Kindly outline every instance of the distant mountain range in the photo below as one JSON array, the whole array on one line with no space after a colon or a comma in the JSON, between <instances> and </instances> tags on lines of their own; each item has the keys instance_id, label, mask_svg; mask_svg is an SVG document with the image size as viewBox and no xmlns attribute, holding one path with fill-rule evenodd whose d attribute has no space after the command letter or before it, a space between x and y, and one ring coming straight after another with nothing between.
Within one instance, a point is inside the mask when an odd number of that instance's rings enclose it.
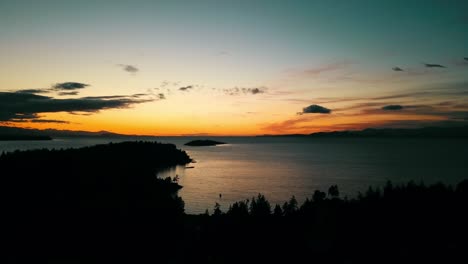
<instances>
[{"instance_id":1,"label":"distant mountain range","mask_svg":"<svg viewBox=\"0 0 468 264\"><path fill-rule=\"evenodd\" d=\"M119 134L107 131L100 131L96 132L82 131L62 130L52 129L46 129L42 130L36 129L30 129L14 127L0 126L0 140L47 140L52 138L63 137L124 137L135 136L133 135L129 135Z\"/></svg>"},{"instance_id":2,"label":"distant mountain range","mask_svg":"<svg viewBox=\"0 0 468 264\"><path fill-rule=\"evenodd\" d=\"M264 137L303 137L312 138L351 137L421 137L464 137L468 138L468 126L464 126L460 127L430 127L410 129L382 128L381 129L369 128L362 130L333 131L329 132L320 132L309 134L296 134L274 135L261 135Z\"/></svg>"},{"instance_id":3,"label":"distant mountain range","mask_svg":"<svg viewBox=\"0 0 468 264\"><path fill-rule=\"evenodd\" d=\"M452 137L461 138L468 138L468 126L460 127L429 127L413 129L404 129L384 128L378 129L370 128L362 130L333 131L331 132L320 132L309 134L294 134L272 135L261 135L257 137L296 137L319 138L350 138L354 137L358 138L393 137L443 137L448 138ZM49 140L53 138L74 137L136 137L134 136L150 137L146 135L132 135L120 134L107 131L100 131L96 132L48 129L41 130L2 126L0 126L0 140Z\"/></svg>"}]
</instances>

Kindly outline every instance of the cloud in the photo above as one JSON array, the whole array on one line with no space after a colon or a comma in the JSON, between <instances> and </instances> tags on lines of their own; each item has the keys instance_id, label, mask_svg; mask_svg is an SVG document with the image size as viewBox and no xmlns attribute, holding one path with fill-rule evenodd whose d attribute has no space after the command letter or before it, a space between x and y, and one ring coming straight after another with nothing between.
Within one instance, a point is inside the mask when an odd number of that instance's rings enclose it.
<instances>
[{"instance_id":1,"label":"cloud","mask_svg":"<svg viewBox=\"0 0 468 264\"><path fill-rule=\"evenodd\" d=\"M101 110L127 108L135 104L154 101L150 99L133 98L132 96L91 97L69 99L58 99L51 97L33 94L10 92L0 92L0 122L19 122L22 120L33 120L38 119L38 114L41 113L67 112L71 113L76 112L97 113Z\"/></svg>"},{"instance_id":2,"label":"cloud","mask_svg":"<svg viewBox=\"0 0 468 264\"><path fill-rule=\"evenodd\" d=\"M76 82L66 82L62 83L57 83L52 86L52 89L57 90L72 90L83 89L88 86L90 86L91 85L87 84Z\"/></svg>"},{"instance_id":3,"label":"cloud","mask_svg":"<svg viewBox=\"0 0 468 264\"><path fill-rule=\"evenodd\" d=\"M235 87L234 88L224 89L222 89L223 92L228 95L236 95L245 94L243 95L249 94L253 95L265 93L267 89L266 87L256 87L250 88L242 87L244 88Z\"/></svg>"},{"instance_id":4,"label":"cloud","mask_svg":"<svg viewBox=\"0 0 468 264\"><path fill-rule=\"evenodd\" d=\"M15 91L15 93L19 93L36 94L49 93L50 91L46 89L24 89L23 90L19 90Z\"/></svg>"},{"instance_id":5,"label":"cloud","mask_svg":"<svg viewBox=\"0 0 468 264\"><path fill-rule=\"evenodd\" d=\"M165 94L160 92L159 93L155 93L155 90L160 90L152 88L154 89L149 88L151 89L147 89L147 93L137 94L133 95L133 97L137 98L144 97L146 98L150 98L155 101L160 100L165 100L166 98Z\"/></svg>"},{"instance_id":6,"label":"cloud","mask_svg":"<svg viewBox=\"0 0 468 264\"><path fill-rule=\"evenodd\" d=\"M468 57L464 57L464 58L454 61L454 65L460 66L464 66L464 67L468 66Z\"/></svg>"},{"instance_id":7,"label":"cloud","mask_svg":"<svg viewBox=\"0 0 468 264\"><path fill-rule=\"evenodd\" d=\"M391 95L375 97L369 99L374 100L385 100L389 99L406 98L422 96L426 96L434 94L430 92L420 91L414 91L416 92L407 93L403 93Z\"/></svg>"},{"instance_id":8,"label":"cloud","mask_svg":"<svg viewBox=\"0 0 468 264\"><path fill-rule=\"evenodd\" d=\"M303 111L298 114L308 114L313 113L326 114L330 114L331 112L331 110L322 106L313 104L315 105L306 106L308 107L303 108Z\"/></svg>"},{"instance_id":9,"label":"cloud","mask_svg":"<svg viewBox=\"0 0 468 264\"><path fill-rule=\"evenodd\" d=\"M122 99L130 97L135 97L135 95L126 96L124 95L113 95L111 96L93 96L83 97L80 99L91 100L100 100L117 99Z\"/></svg>"},{"instance_id":10,"label":"cloud","mask_svg":"<svg viewBox=\"0 0 468 264\"><path fill-rule=\"evenodd\" d=\"M193 85L187 85L189 86L180 87L179 90L182 91L189 91L189 90L194 88Z\"/></svg>"},{"instance_id":11,"label":"cloud","mask_svg":"<svg viewBox=\"0 0 468 264\"><path fill-rule=\"evenodd\" d=\"M390 111L395 111L402 110L404 107L400 105L387 105L385 107L384 105L381 109L383 110Z\"/></svg>"},{"instance_id":12,"label":"cloud","mask_svg":"<svg viewBox=\"0 0 468 264\"><path fill-rule=\"evenodd\" d=\"M43 119L33 119L28 121L31 121L29 122L38 123L55 123L64 124L68 124L71 122L61 120L57 120Z\"/></svg>"},{"instance_id":13,"label":"cloud","mask_svg":"<svg viewBox=\"0 0 468 264\"><path fill-rule=\"evenodd\" d=\"M402 68L398 67L393 67L392 70L395 71L404 71Z\"/></svg>"},{"instance_id":14,"label":"cloud","mask_svg":"<svg viewBox=\"0 0 468 264\"><path fill-rule=\"evenodd\" d=\"M67 96L74 95L78 95L78 91L73 91L69 92L59 92L58 95L61 96Z\"/></svg>"},{"instance_id":15,"label":"cloud","mask_svg":"<svg viewBox=\"0 0 468 264\"><path fill-rule=\"evenodd\" d=\"M256 94L260 93L264 93L264 90L262 90L259 88L250 88L252 89L248 89L248 93L249 92L255 95Z\"/></svg>"},{"instance_id":16,"label":"cloud","mask_svg":"<svg viewBox=\"0 0 468 264\"><path fill-rule=\"evenodd\" d=\"M262 129L264 130L277 132L278 133L289 133L294 131L298 128L302 127L305 125L309 124L314 121L321 119L325 117L324 115L298 115L300 116L296 116L293 118L284 120L284 121L266 124Z\"/></svg>"},{"instance_id":17,"label":"cloud","mask_svg":"<svg viewBox=\"0 0 468 264\"><path fill-rule=\"evenodd\" d=\"M432 64L424 63L425 67L430 68L446 68L445 66L438 64Z\"/></svg>"},{"instance_id":18,"label":"cloud","mask_svg":"<svg viewBox=\"0 0 468 264\"><path fill-rule=\"evenodd\" d=\"M132 65L118 64L118 66L122 67L123 70L130 73L135 73L139 71L140 70L136 67Z\"/></svg>"},{"instance_id":19,"label":"cloud","mask_svg":"<svg viewBox=\"0 0 468 264\"><path fill-rule=\"evenodd\" d=\"M83 83L77 82L62 82L64 83L59 83L53 84L50 88L40 89L25 89L14 91L15 93L24 94L43 94L47 93L56 92L59 96L74 95L78 95L78 91L79 89L83 89L91 85Z\"/></svg>"}]
</instances>

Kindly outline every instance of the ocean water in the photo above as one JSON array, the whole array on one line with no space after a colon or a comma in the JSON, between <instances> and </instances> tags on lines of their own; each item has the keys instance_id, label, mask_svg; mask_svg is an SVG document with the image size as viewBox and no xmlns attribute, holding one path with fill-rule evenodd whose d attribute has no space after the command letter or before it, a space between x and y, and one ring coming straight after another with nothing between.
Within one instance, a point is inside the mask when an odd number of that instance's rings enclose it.
<instances>
[{"instance_id":1,"label":"ocean water","mask_svg":"<svg viewBox=\"0 0 468 264\"><path fill-rule=\"evenodd\" d=\"M251 137L221 137L213 139L229 143L225 145L206 147L191 147L182 145L195 138L189 137L158 137L156 138L133 138L133 140L153 140L175 144L186 151L197 162L189 165L195 168L176 167L160 173L162 177L178 175L183 188L178 192L185 202L186 213L203 213L207 208L211 213L215 202L219 203L224 211L235 201L249 199L259 193L265 194L269 202L282 204L293 195L300 201L311 196L314 190L326 191L330 185L338 184L341 196L354 197L359 191L364 192L369 186L380 187L389 179L396 184L412 180L418 182L432 183L440 181L449 184L454 184L468 177L468 139L432 139L402 138L396 139L374 138L330 138L326 139ZM125 141L130 139L88 138L75 138L71 139L57 139L50 141L0 141L0 151L12 151L18 149L79 147L103 143Z\"/></svg>"}]
</instances>

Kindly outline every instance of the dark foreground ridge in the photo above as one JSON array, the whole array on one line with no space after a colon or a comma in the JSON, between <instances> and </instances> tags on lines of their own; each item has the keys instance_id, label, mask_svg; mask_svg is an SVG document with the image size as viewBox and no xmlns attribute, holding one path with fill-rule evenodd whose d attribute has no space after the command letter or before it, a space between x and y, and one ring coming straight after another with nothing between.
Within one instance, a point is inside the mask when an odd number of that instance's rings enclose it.
<instances>
[{"instance_id":1,"label":"dark foreground ridge","mask_svg":"<svg viewBox=\"0 0 468 264\"><path fill-rule=\"evenodd\" d=\"M183 145L192 146L213 146L225 144L227 143L211 140L193 140Z\"/></svg>"},{"instance_id":2,"label":"dark foreground ridge","mask_svg":"<svg viewBox=\"0 0 468 264\"><path fill-rule=\"evenodd\" d=\"M54 262L59 263L71 261L106 263L122 260L126 263L125 256L129 257L138 252L144 252L164 240L172 247L170 238L179 237L173 232L181 225L175 221L184 214L184 202L176 193L181 187L174 178L159 179L155 176L158 171L172 166L188 164L191 160L188 155L171 144L164 144L149 142L124 142L115 144L99 145L77 149L55 150L46 149L3 153L0 157L0 198L2 202L2 237L8 246L4 250L9 253L10 263L25 262Z\"/></svg>"},{"instance_id":3,"label":"dark foreground ridge","mask_svg":"<svg viewBox=\"0 0 468 264\"><path fill-rule=\"evenodd\" d=\"M427 185L412 183L395 186L389 182L381 189L371 189L353 199L341 198L338 186L331 186L327 192L316 191L300 206L294 197L282 205L271 205L263 195L235 203L225 212L216 204L212 214L184 215L184 203L177 193L179 186L176 179L157 179L154 173L169 166L188 164L190 160L186 153L172 145L146 142L126 142L77 149L20 151L0 155L0 198L2 202L2 238L8 263L305 263L309 262L324 263L465 263L468 240L467 212L468 204L468 179L453 187L442 184Z\"/></svg>"}]
</instances>

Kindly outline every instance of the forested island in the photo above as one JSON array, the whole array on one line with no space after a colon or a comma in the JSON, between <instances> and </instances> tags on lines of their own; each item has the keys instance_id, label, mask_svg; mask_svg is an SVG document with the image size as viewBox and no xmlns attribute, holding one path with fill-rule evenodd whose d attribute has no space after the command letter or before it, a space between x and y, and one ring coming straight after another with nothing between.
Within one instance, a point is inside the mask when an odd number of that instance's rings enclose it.
<instances>
[{"instance_id":1,"label":"forested island","mask_svg":"<svg viewBox=\"0 0 468 264\"><path fill-rule=\"evenodd\" d=\"M188 215L184 213L184 202L176 193L181 187L175 178L157 178L157 172L168 167L188 164L192 159L174 145L151 142L124 142L76 149L15 151L0 155L2 214L3 218L2 233L8 263L42 262L65 263L142 263L282 263L315 262L338 263L410 263L431 262L448 263L465 258L468 233L466 208L468 208L468 179L450 187L441 183L430 185L411 182L396 186L389 182L381 188L371 188L350 198L341 197L338 186L334 185L324 192L317 189L302 205L293 197L282 205L273 205L261 194L248 200L236 202L223 212L218 204L202 215Z\"/></svg>"},{"instance_id":2,"label":"forested island","mask_svg":"<svg viewBox=\"0 0 468 264\"><path fill-rule=\"evenodd\" d=\"M183 145L190 146L213 146L226 144L227 143L211 140L195 140L188 142Z\"/></svg>"}]
</instances>

